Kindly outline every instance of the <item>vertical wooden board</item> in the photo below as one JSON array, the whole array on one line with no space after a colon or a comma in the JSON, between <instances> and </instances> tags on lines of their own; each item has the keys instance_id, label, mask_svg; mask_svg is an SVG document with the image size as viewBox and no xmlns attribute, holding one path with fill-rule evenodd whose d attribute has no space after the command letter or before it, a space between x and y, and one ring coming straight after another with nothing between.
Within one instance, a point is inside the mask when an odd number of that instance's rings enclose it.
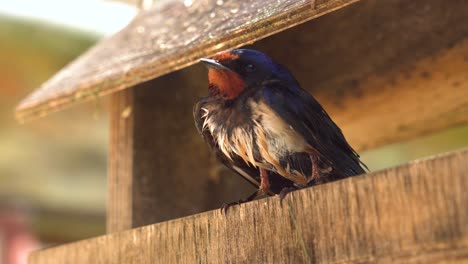
<instances>
[{"instance_id":1,"label":"vertical wooden board","mask_svg":"<svg viewBox=\"0 0 468 264\"><path fill-rule=\"evenodd\" d=\"M390 169L317 186L294 192L288 195L281 206L278 197L263 199L232 208L227 216L221 214L218 210L183 218L44 250L33 254L30 260L30 264L51 263L271 263L449 263L468 260L468 196L466 192L468 185L468 149L447 154Z\"/></svg>"},{"instance_id":2,"label":"vertical wooden board","mask_svg":"<svg viewBox=\"0 0 468 264\"><path fill-rule=\"evenodd\" d=\"M109 107L110 124L108 170L107 223L107 232L109 233L129 229L133 227L132 219L133 213L133 208L132 204L133 198L133 183L134 179L133 168L134 164L133 155L134 146L133 137L134 133L133 90L130 89L116 93L111 96Z\"/></svg>"}]
</instances>

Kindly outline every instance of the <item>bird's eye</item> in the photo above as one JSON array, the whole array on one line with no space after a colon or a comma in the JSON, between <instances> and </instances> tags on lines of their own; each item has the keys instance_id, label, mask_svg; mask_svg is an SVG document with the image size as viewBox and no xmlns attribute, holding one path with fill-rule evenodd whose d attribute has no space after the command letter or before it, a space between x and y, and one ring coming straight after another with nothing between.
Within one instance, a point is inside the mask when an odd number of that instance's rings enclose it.
<instances>
[{"instance_id":1,"label":"bird's eye","mask_svg":"<svg viewBox=\"0 0 468 264\"><path fill-rule=\"evenodd\" d=\"M246 66L245 64L245 68L244 66L246 72L253 72L255 69L255 65L251 64L247 64Z\"/></svg>"}]
</instances>

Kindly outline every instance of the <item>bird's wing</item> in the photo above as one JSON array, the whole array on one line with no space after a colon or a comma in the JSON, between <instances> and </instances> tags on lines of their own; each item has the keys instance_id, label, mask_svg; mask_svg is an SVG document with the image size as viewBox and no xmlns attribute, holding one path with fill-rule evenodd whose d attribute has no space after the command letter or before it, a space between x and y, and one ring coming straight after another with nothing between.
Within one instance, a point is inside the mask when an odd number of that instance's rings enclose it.
<instances>
[{"instance_id":1,"label":"bird's wing","mask_svg":"<svg viewBox=\"0 0 468 264\"><path fill-rule=\"evenodd\" d=\"M302 135L309 145L320 154L320 159L328 163L334 170L338 170L344 177L365 173L363 166L368 169L360 160L358 155L347 142L340 129L331 119L322 107L308 92L297 86L293 86L278 82L274 82L266 85L262 88L260 98L275 112L286 122Z\"/></svg>"}]
</instances>

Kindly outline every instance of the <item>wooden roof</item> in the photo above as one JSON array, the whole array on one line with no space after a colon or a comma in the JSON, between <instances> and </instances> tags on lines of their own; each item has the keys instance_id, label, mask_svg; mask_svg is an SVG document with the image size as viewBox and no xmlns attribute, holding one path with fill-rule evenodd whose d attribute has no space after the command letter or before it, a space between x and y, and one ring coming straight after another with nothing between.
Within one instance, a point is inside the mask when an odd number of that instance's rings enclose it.
<instances>
[{"instance_id":1,"label":"wooden roof","mask_svg":"<svg viewBox=\"0 0 468 264\"><path fill-rule=\"evenodd\" d=\"M188 66L197 62L199 58L213 55L217 52L247 44L352 3L359 0L255 0L239 1L205 0L182 1L178 0L160 1L154 8L140 12L134 20L124 29L113 36L103 40L68 65L21 102L17 108L16 116L20 121L43 116L76 103L89 100L127 88L142 82Z\"/></svg>"}]
</instances>

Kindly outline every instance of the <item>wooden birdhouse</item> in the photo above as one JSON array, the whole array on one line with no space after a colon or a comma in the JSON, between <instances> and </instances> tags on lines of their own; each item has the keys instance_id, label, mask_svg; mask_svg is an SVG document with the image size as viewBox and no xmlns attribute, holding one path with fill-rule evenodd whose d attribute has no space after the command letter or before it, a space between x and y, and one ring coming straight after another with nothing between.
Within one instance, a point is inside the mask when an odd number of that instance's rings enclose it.
<instances>
[{"instance_id":1,"label":"wooden birdhouse","mask_svg":"<svg viewBox=\"0 0 468 264\"><path fill-rule=\"evenodd\" d=\"M292 192L281 204L276 196L235 207L226 217L217 210L205 212L247 194L250 187L221 166L211 154L195 130L192 114L192 104L207 91L206 69L196 63L200 58L211 56L220 51L245 46L260 50L289 67L301 84L315 96L337 123L356 150L361 151L413 138L468 122L468 2L464 0L394 0L249 0L245 1L201 0L185 1L167 0L141 11L125 29L100 42L62 70L22 102L17 109L17 119L24 121L104 96L110 96L110 139L108 171L107 235L36 252L30 258L30 263L232 263L432 262L468 259L468 150L461 150L393 168Z\"/></svg>"}]
</instances>

